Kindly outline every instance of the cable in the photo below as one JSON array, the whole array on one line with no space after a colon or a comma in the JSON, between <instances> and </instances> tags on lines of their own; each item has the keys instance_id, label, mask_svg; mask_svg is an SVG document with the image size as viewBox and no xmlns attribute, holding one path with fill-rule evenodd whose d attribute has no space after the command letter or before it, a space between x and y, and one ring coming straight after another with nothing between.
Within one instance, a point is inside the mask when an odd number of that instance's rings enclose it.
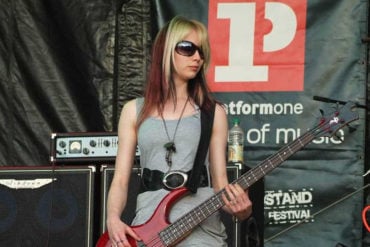
<instances>
[{"instance_id":1,"label":"cable","mask_svg":"<svg viewBox=\"0 0 370 247\"><path fill-rule=\"evenodd\" d=\"M362 187L347 195L332 203L324 208L313 214L311 216L301 220L293 225L284 229L271 237L265 240L264 243L268 242L279 236L288 231L300 225L305 222L305 221L310 219L313 218L319 214L336 205L354 195L370 186L370 184L367 184Z\"/></svg>"},{"instance_id":2,"label":"cable","mask_svg":"<svg viewBox=\"0 0 370 247\"><path fill-rule=\"evenodd\" d=\"M370 232L370 227L368 223L367 224L367 219L366 214L369 209L370 211L370 205L368 205L363 209L362 214L362 220L365 227L368 232Z\"/></svg>"}]
</instances>

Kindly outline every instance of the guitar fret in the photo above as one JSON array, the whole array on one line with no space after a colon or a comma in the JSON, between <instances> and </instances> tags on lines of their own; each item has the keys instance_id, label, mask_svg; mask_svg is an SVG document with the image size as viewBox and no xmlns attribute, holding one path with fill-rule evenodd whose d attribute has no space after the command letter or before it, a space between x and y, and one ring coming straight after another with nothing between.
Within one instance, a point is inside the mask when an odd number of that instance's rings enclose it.
<instances>
[{"instance_id":1,"label":"guitar fret","mask_svg":"<svg viewBox=\"0 0 370 247\"><path fill-rule=\"evenodd\" d=\"M284 160L280 154L279 153L277 154L281 161L285 161Z\"/></svg>"},{"instance_id":2,"label":"guitar fret","mask_svg":"<svg viewBox=\"0 0 370 247\"><path fill-rule=\"evenodd\" d=\"M242 186L244 188L245 187L249 187L249 184L247 180L245 179L247 178L242 177L241 176L239 180L241 180L241 181L237 183Z\"/></svg>"},{"instance_id":3,"label":"guitar fret","mask_svg":"<svg viewBox=\"0 0 370 247\"><path fill-rule=\"evenodd\" d=\"M299 138L298 140L302 147L306 144L303 143L302 142Z\"/></svg>"},{"instance_id":4,"label":"guitar fret","mask_svg":"<svg viewBox=\"0 0 370 247\"><path fill-rule=\"evenodd\" d=\"M258 179L252 171L251 173L254 179L254 181L257 181L259 178Z\"/></svg>"},{"instance_id":5,"label":"guitar fret","mask_svg":"<svg viewBox=\"0 0 370 247\"><path fill-rule=\"evenodd\" d=\"M271 159L268 159L268 161L272 168L273 167L275 166L273 165Z\"/></svg>"},{"instance_id":6,"label":"guitar fret","mask_svg":"<svg viewBox=\"0 0 370 247\"><path fill-rule=\"evenodd\" d=\"M261 166L260 169L263 175L267 175L266 174L263 168ZM267 166L268 165L265 165L265 169Z\"/></svg>"}]
</instances>

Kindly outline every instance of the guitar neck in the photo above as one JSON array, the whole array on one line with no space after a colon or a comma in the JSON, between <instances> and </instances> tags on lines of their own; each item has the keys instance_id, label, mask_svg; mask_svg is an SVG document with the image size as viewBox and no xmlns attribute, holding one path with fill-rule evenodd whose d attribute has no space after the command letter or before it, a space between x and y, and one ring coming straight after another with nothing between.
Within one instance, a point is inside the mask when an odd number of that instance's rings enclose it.
<instances>
[{"instance_id":1,"label":"guitar neck","mask_svg":"<svg viewBox=\"0 0 370 247\"><path fill-rule=\"evenodd\" d=\"M245 190L269 173L281 164L291 156L300 150L313 140L317 136L310 132L306 132L305 134L297 139L291 143L283 147L276 153L263 161L257 166L253 168L233 182L238 184Z\"/></svg>"},{"instance_id":2,"label":"guitar neck","mask_svg":"<svg viewBox=\"0 0 370 247\"><path fill-rule=\"evenodd\" d=\"M211 197L170 225L160 232L161 239L168 245L172 245L186 236L198 225L225 205L222 199L222 195L226 191L223 189ZM232 183L237 183L245 190L274 169L295 153L312 141L316 136L314 133L315 129L306 133L289 144L280 149L280 151L261 162L259 165L245 173Z\"/></svg>"}]
</instances>

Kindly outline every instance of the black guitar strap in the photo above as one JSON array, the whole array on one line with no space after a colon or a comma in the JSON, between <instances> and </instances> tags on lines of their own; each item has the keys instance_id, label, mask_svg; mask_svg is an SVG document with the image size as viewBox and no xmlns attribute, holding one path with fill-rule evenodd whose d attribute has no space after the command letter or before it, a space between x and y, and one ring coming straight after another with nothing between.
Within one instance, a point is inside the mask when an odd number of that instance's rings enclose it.
<instances>
[{"instance_id":1,"label":"black guitar strap","mask_svg":"<svg viewBox=\"0 0 370 247\"><path fill-rule=\"evenodd\" d=\"M196 193L201 181L201 176L202 172L205 168L205 159L207 155L211 136L214 119L215 109L215 105L212 105L211 111L207 112L201 109L201 133L197 151L191 175L188 181L186 186L192 193Z\"/></svg>"}]
</instances>

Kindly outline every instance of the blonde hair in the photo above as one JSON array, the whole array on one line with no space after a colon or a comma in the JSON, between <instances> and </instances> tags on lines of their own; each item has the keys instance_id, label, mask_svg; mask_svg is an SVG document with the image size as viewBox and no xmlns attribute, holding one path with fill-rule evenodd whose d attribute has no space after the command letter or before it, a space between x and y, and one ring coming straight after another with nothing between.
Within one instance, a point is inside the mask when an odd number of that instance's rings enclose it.
<instances>
[{"instance_id":1,"label":"blonde hair","mask_svg":"<svg viewBox=\"0 0 370 247\"><path fill-rule=\"evenodd\" d=\"M207 29L201 22L194 20L190 20L180 16L176 16L159 31L154 42L152 49L151 65L149 71L144 95L145 100L139 116L138 127L150 115L154 108L162 115L164 105L168 98L176 99L177 95L175 86L172 78L174 55L176 44L181 41L191 32L195 31L199 38L200 42L199 46L202 51L204 56L202 68L194 78L190 80L187 86L188 93L194 103L202 109L209 110L216 101L212 96L207 85L205 74L210 62L210 48Z\"/></svg>"},{"instance_id":2,"label":"blonde hair","mask_svg":"<svg viewBox=\"0 0 370 247\"><path fill-rule=\"evenodd\" d=\"M177 43L184 40L184 39L190 32L195 31L199 37L200 43L200 47L203 52L204 56L202 73L204 73L204 77L210 62L210 47L207 30L204 25L200 22L196 20L190 20L180 16L176 16L169 22L165 42L163 57L163 62L162 66L163 70L162 72L164 76L165 81L171 91L171 79L172 69L174 57L175 47Z\"/></svg>"}]
</instances>

